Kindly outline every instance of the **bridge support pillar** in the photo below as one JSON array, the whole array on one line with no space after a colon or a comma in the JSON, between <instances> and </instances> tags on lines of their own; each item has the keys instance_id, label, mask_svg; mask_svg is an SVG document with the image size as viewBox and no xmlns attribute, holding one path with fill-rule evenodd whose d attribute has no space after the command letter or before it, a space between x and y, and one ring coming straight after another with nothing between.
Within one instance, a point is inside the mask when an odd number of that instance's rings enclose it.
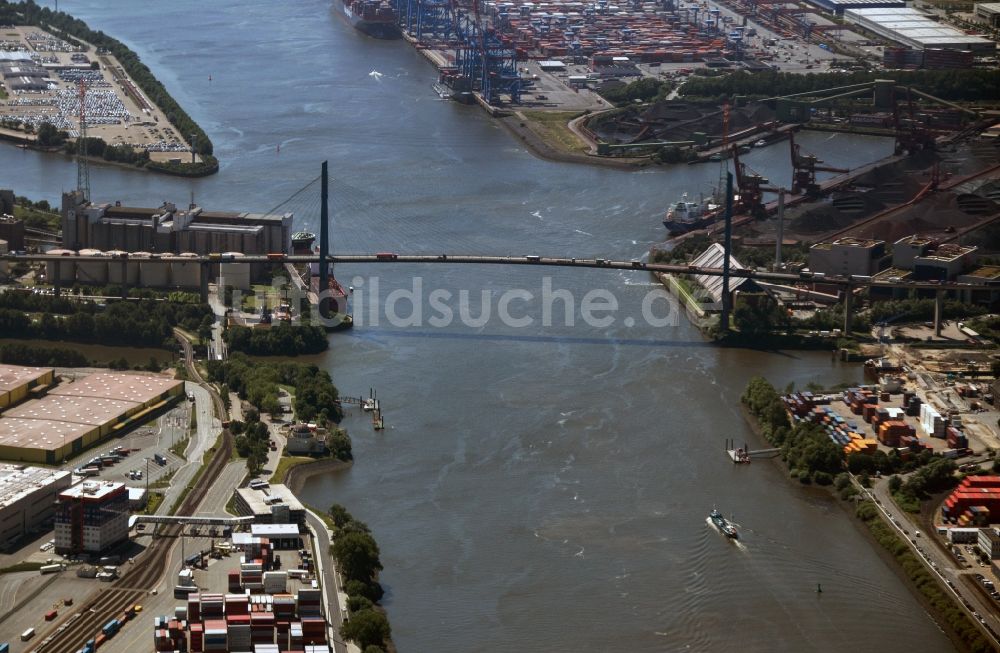
<instances>
[{"instance_id":1,"label":"bridge support pillar","mask_svg":"<svg viewBox=\"0 0 1000 653\"><path fill-rule=\"evenodd\" d=\"M200 298L203 303L208 303L209 288L210 266L208 261L204 261L200 263Z\"/></svg>"},{"instance_id":2,"label":"bridge support pillar","mask_svg":"<svg viewBox=\"0 0 1000 653\"><path fill-rule=\"evenodd\" d=\"M56 259L54 267L54 279L50 281L54 284L54 296L58 298L61 296L61 261L57 260Z\"/></svg>"},{"instance_id":3,"label":"bridge support pillar","mask_svg":"<svg viewBox=\"0 0 1000 653\"><path fill-rule=\"evenodd\" d=\"M725 212L724 251L722 287L720 328L723 335L727 334L730 329L730 321L732 309L732 295L730 291L730 275L732 240L733 187L733 173L727 173L726 186Z\"/></svg>"},{"instance_id":4,"label":"bridge support pillar","mask_svg":"<svg viewBox=\"0 0 1000 653\"><path fill-rule=\"evenodd\" d=\"M941 337L942 325L944 291L938 289L935 294L934 313L934 333L935 337Z\"/></svg>"},{"instance_id":5,"label":"bridge support pillar","mask_svg":"<svg viewBox=\"0 0 1000 653\"><path fill-rule=\"evenodd\" d=\"M844 304L843 337L849 337L852 329L853 297L853 286L849 282L845 287Z\"/></svg>"}]
</instances>

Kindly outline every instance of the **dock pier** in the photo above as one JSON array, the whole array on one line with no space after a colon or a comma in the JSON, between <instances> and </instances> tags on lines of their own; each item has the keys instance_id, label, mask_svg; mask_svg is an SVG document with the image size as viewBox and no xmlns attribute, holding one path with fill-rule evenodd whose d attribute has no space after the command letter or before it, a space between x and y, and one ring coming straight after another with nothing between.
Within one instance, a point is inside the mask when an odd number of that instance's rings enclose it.
<instances>
[{"instance_id":1,"label":"dock pier","mask_svg":"<svg viewBox=\"0 0 1000 653\"><path fill-rule=\"evenodd\" d=\"M727 455L734 464L747 464L751 463L753 458L771 458L780 455L780 448L774 448L750 450L745 442L742 447L737 447L734 440L727 438L725 448Z\"/></svg>"}]
</instances>

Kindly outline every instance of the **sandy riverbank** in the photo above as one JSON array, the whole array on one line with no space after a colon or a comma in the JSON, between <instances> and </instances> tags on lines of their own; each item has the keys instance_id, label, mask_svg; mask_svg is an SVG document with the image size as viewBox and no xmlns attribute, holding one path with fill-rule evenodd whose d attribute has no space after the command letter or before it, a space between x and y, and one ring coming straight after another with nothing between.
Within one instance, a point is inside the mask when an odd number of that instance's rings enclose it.
<instances>
[{"instance_id":1,"label":"sandy riverbank","mask_svg":"<svg viewBox=\"0 0 1000 653\"><path fill-rule=\"evenodd\" d=\"M550 128L521 114L496 118L499 122L516 136L533 155L545 160L567 163L573 163L631 170L653 165L649 158L612 158L589 154L585 150L587 145L580 141L580 151L569 150L552 133ZM567 125L566 132L572 134Z\"/></svg>"}]
</instances>

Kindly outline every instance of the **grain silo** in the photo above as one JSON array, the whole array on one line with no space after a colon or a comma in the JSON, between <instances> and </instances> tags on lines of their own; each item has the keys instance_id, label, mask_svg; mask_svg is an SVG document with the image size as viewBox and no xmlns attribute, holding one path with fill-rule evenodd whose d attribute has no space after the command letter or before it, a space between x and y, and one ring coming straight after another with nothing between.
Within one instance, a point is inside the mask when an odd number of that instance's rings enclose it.
<instances>
[{"instance_id":1,"label":"grain silo","mask_svg":"<svg viewBox=\"0 0 1000 653\"><path fill-rule=\"evenodd\" d=\"M236 262L240 259L244 258L244 254L240 252L227 252L222 255L222 262L220 266L220 275L224 281L225 285L242 290L249 290L251 286L250 281L250 264L247 262Z\"/></svg>"},{"instance_id":2,"label":"grain silo","mask_svg":"<svg viewBox=\"0 0 1000 653\"><path fill-rule=\"evenodd\" d=\"M82 256L100 257L100 260L88 261L79 261L77 267L77 281L82 284L91 285L98 285L102 286L108 284L108 268L109 262L106 255L103 251L96 249L83 249L78 253Z\"/></svg>"},{"instance_id":3,"label":"grain silo","mask_svg":"<svg viewBox=\"0 0 1000 653\"><path fill-rule=\"evenodd\" d=\"M161 259L159 254L152 254L143 252L144 256L139 260L139 270L140 286L150 288L163 288L169 286L170 272L170 263ZM137 253L132 256L136 257L141 253Z\"/></svg>"},{"instance_id":4,"label":"grain silo","mask_svg":"<svg viewBox=\"0 0 1000 653\"><path fill-rule=\"evenodd\" d=\"M173 286L188 289L196 289L200 288L201 280L201 263L195 260L180 260L174 259L171 263L171 281ZM188 259L195 259L199 255L195 253L187 252L179 255L179 258Z\"/></svg>"},{"instance_id":5,"label":"grain silo","mask_svg":"<svg viewBox=\"0 0 1000 653\"><path fill-rule=\"evenodd\" d=\"M139 281L139 266L138 261L131 260L129 253L119 250L112 250L105 252L108 258L108 283L118 285L137 286Z\"/></svg>"},{"instance_id":6,"label":"grain silo","mask_svg":"<svg viewBox=\"0 0 1000 653\"><path fill-rule=\"evenodd\" d=\"M67 260L58 262L52 261L46 261L46 279L47 283L52 284L56 283L57 267L59 277L58 281L62 284L71 284L75 282L76 268L74 260ZM54 256L73 256L77 253L73 250L61 249L53 249L46 252L47 255Z\"/></svg>"}]
</instances>

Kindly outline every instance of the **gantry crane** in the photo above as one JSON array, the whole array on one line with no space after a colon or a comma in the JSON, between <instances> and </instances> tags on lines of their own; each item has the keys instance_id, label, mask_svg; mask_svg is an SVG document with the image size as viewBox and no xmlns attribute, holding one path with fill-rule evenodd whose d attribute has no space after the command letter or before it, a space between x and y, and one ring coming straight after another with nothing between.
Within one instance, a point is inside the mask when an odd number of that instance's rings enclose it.
<instances>
[{"instance_id":1,"label":"gantry crane","mask_svg":"<svg viewBox=\"0 0 1000 653\"><path fill-rule=\"evenodd\" d=\"M739 159L739 146L734 144L732 148L732 154L734 162L735 179L739 193L741 208L747 213L758 218L764 217L766 213L763 197L764 192L778 192L778 189L767 185L769 180L751 169Z\"/></svg>"},{"instance_id":2,"label":"gantry crane","mask_svg":"<svg viewBox=\"0 0 1000 653\"><path fill-rule=\"evenodd\" d=\"M801 153L800 145L795 143L794 132L789 132L789 138L792 168L793 170L792 177L791 194L798 194L804 192L808 195L815 195L819 193L820 188L816 180L816 172L847 173L849 169L830 166L820 165L823 161L814 155Z\"/></svg>"}]
</instances>

